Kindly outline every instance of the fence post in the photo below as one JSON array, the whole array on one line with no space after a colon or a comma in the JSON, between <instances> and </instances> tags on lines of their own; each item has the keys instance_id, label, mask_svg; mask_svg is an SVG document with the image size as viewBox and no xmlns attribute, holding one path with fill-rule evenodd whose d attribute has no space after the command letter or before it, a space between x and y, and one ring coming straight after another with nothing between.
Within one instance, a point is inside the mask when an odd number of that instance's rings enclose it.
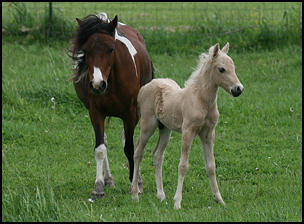
<instances>
[{"instance_id":1,"label":"fence post","mask_svg":"<svg viewBox=\"0 0 304 224\"><path fill-rule=\"evenodd\" d=\"M52 21L53 17L52 12L52 2L49 2L49 35L51 38L52 34Z\"/></svg>"}]
</instances>

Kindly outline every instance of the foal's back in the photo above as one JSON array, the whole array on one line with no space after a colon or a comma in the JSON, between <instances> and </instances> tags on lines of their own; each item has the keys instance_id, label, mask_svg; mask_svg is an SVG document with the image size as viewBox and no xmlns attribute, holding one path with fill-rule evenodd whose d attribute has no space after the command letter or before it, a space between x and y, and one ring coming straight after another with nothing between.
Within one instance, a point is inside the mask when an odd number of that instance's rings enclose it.
<instances>
[{"instance_id":1,"label":"foal's back","mask_svg":"<svg viewBox=\"0 0 304 224\"><path fill-rule=\"evenodd\" d=\"M164 125L168 128L172 130L181 131L182 119L181 108L183 100L183 93L184 89L181 89L179 85L175 81L171 79L153 79L153 80L141 88L138 97L138 106L142 119L145 119L145 117L151 117L153 116Z\"/></svg>"}]
</instances>

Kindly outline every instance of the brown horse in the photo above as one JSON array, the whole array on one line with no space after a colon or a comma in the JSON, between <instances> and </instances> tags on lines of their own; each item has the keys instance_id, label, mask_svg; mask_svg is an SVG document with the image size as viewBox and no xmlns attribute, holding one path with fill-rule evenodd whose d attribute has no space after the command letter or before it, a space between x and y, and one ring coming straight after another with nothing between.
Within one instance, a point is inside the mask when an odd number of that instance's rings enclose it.
<instances>
[{"instance_id":1,"label":"brown horse","mask_svg":"<svg viewBox=\"0 0 304 224\"><path fill-rule=\"evenodd\" d=\"M114 186L113 179L110 169L107 154L107 142L105 141L104 122L106 117L114 116L122 119L124 126L124 152L128 160L129 166L129 179L131 184L133 176L134 162L133 158L134 150L133 136L135 127L139 119L137 112L137 97L140 87L152 80L153 76L153 66L146 48L144 40L141 34L134 29L122 23L118 22L117 16L113 19L109 19L105 13L101 13L96 15L90 15L81 20L77 18L78 25L79 25L77 33L73 40L72 53L72 58L75 63L73 82L78 97L89 111L90 118L95 132L96 143L95 146L95 156L97 167L97 172L94 191L92 193L92 197L91 201L104 196L104 185ZM105 175L103 178L103 165L105 169Z\"/></svg>"}]
</instances>

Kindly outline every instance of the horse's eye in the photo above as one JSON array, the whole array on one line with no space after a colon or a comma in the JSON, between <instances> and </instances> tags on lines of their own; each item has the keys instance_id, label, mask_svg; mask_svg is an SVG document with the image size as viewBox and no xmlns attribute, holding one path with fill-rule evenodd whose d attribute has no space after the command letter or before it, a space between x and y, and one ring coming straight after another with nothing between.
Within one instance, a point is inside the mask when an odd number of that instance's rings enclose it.
<instances>
[{"instance_id":1,"label":"horse's eye","mask_svg":"<svg viewBox=\"0 0 304 224\"><path fill-rule=\"evenodd\" d=\"M109 51L109 53L112 53L114 50L114 48L110 48Z\"/></svg>"},{"instance_id":2,"label":"horse's eye","mask_svg":"<svg viewBox=\"0 0 304 224\"><path fill-rule=\"evenodd\" d=\"M219 67L218 69L220 73L221 71L221 73L225 72L225 69L223 67Z\"/></svg>"}]
</instances>

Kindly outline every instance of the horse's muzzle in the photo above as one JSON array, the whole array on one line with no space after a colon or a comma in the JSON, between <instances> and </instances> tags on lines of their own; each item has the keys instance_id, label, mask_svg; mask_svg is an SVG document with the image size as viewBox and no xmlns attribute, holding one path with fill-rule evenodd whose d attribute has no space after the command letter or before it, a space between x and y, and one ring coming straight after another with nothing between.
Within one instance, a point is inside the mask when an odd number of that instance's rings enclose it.
<instances>
[{"instance_id":1,"label":"horse's muzzle","mask_svg":"<svg viewBox=\"0 0 304 224\"><path fill-rule=\"evenodd\" d=\"M242 93L244 89L244 88L241 84L239 85L234 86L231 90L231 95L232 93L233 97L237 97L242 94Z\"/></svg>"},{"instance_id":2,"label":"horse's muzzle","mask_svg":"<svg viewBox=\"0 0 304 224\"><path fill-rule=\"evenodd\" d=\"M99 85L98 87L97 85L97 88L93 86L93 81L89 81L91 82L89 83L91 91L95 94L96 94L96 95L105 93L107 87L107 83L105 81L101 81Z\"/></svg>"}]
</instances>

